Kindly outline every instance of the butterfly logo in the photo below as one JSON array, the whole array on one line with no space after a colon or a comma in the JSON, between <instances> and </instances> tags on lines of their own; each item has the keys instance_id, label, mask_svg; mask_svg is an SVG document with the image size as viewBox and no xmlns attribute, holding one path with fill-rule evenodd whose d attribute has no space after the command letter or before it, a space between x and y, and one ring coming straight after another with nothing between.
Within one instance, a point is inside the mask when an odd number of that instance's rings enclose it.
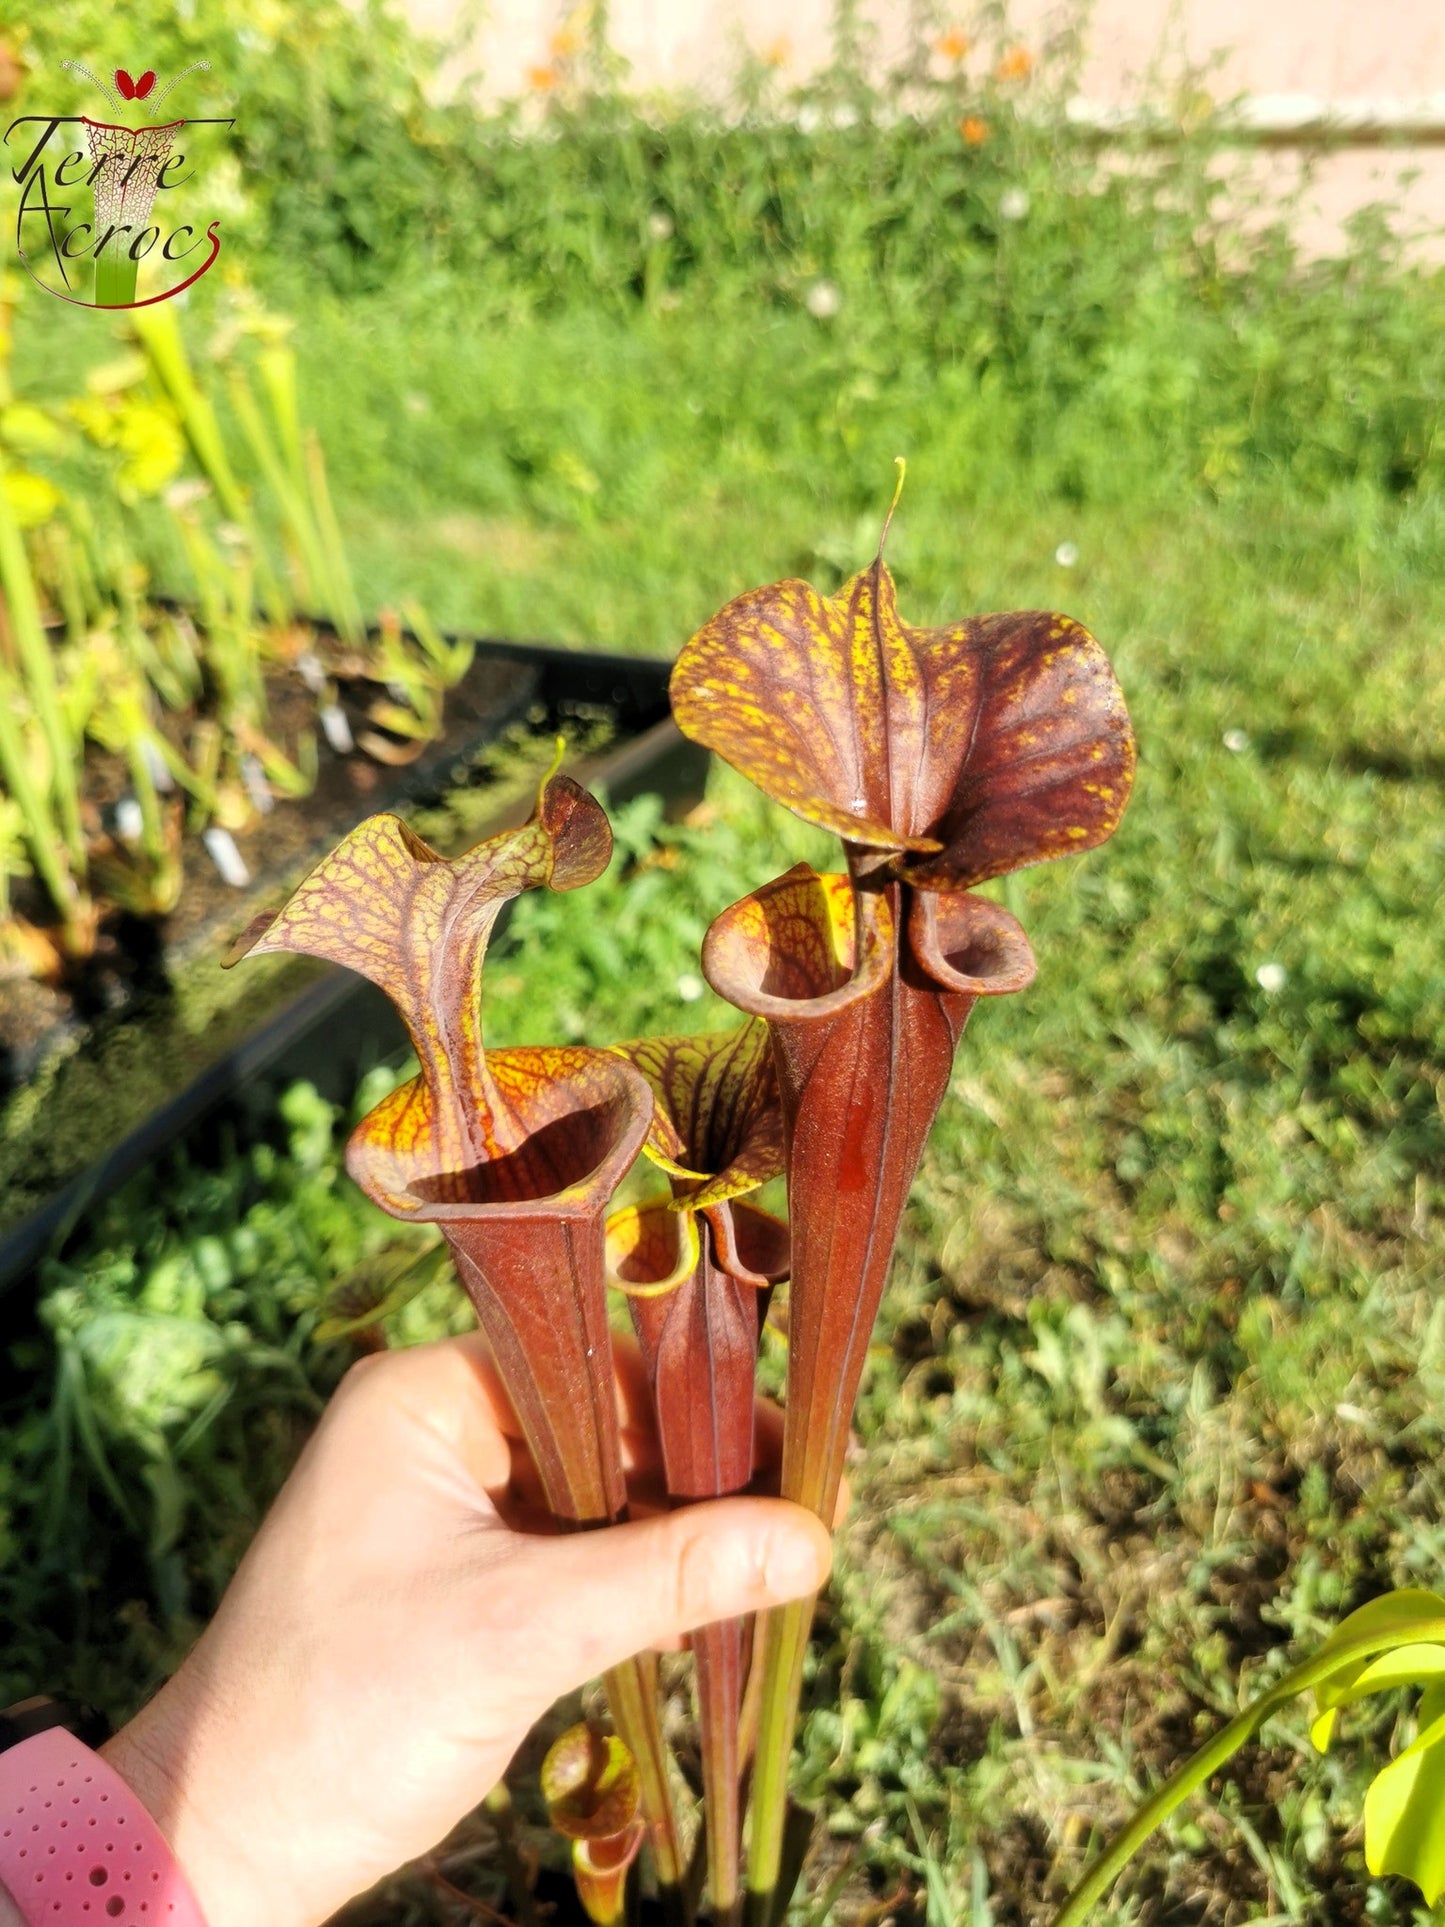
<instances>
[{"instance_id":1,"label":"butterfly logo","mask_svg":"<svg viewBox=\"0 0 1445 1927\"><path fill-rule=\"evenodd\" d=\"M112 81L104 80L77 61L66 60L61 63L62 67L78 74L104 93L117 113L121 112L120 101L147 101L156 89L158 76L155 71L147 69L136 79L124 68L114 70ZM148 117L153 120L162 103L180 82L196 71L209 71L210 61L200 61L189 66L156 93L148 110Z\"/></svg>"}]
</instances>

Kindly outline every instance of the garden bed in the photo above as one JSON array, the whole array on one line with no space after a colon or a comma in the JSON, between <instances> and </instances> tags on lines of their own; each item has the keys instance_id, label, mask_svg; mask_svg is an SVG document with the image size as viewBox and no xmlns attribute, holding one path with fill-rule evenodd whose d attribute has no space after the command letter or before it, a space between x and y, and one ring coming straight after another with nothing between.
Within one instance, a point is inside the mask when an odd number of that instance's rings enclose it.
<instances>
[{"instance_id":1,"label":"garden bed","mask_svg":"<svg viewBox=\"0 0 1445 1927\"><path fill-rule=\"evenodd\" d=\"M586 780L617 790L646 781L696 780L701 758L685 750L667 718L666 662L591 655L532 645L485 642L448 704L446 734L403 768L321 748L315 790L302 801L281 801L234 840L251 880L241 889L226 886L197 838L186 838L186 888L174 914L155 924L117 917L83 972L69 984L14 983L0 987L0 1061L10 1086L0 1108L0 1285L16 1278L77 1224L85 1210L284 1053L294 1064L298 1049L342 1078L402 1039L394 1019L361 980L302 959L265 959L243 973L218 968L231 939L255 911L275 901L361 816L409 804L425 807L424 833L441 847L461 848L527 811L530 790L566 735L570 763ZM365 684L342 690L342 702L359 728L372 692ZM120 775L99 764L93 775L93 800L104 808ZM284 720L288 690L277 687L273 709Z\"/></svg>"}]
</instances>

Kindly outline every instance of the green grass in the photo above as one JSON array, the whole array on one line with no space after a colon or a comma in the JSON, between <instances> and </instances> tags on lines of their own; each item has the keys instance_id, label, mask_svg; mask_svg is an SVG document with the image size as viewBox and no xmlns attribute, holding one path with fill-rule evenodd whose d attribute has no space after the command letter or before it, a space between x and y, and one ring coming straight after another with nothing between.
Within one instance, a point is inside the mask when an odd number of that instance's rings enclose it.
<instances>
[{"instance_id":1,"label":"green grass","mask_svg":"<svg viewBox=\"0 0 1445 1927\"><path fill-rule=\"evenodd\" d=\"M732 593L791 571L830 587L871 555L900 452L910 476L890 547L905 616L920 623L996 607L1059 606L1089 625L1115 658L1141 740L1136 800L1106 849L1001 886L1041 957L1034 988L976 1013L915 1193L860 1410L854 1510L819 1638L799 1775L825 1815L800 1922L1037 1923L1138 1792L1355 1603L1392 1584L1443 1580L1445 993L1439 909L1445 865L1445 509L1438 488L1442 280L1398 263L1376 232L1317 268L1199 221L1200 155L1151 188L1081 175L1059 143L1001 118L998 145L969 161L949 129L844 135L602 125L470 166L475 226L401 276L341 271L321 230L296 344L368 605L418 594L449 624L668 653ZM0 1690L70 1683L123 1714L202 1621L344 1354L309 1342L325 1290L392 1235L338 1176L338 1120L299 1092L274 1140L189 1173L160 1172L108 1207L45 1282L46 1334L21 1345L0 1466ZM829 846L719 772L701 818L667 827L647 802L623 810L614 871L577 897L524 900L488 973L489 1038L593 1041L726 1019L696 975L708 919L751 885ZM1134 1922L1424 1921L1407 1888L1365 1876L1358 1824L1364 1785L1392 1743L1397 1711L1361 1711L1323 1761L1292 1716L1159 1838L1106 1918ZM19 349L22 388L89 351L65 330ZM437 1294L402 1317L407 1338L457 1315ZM1023 179L1033 199L1022 223L997 218L998 192ZM678 241L652 259L646 216L663 204ZM826 276L842 297L831 320L807 312L806 292ZM272 294L300 284L257 259Z\"/></svg>"}]
</instances>

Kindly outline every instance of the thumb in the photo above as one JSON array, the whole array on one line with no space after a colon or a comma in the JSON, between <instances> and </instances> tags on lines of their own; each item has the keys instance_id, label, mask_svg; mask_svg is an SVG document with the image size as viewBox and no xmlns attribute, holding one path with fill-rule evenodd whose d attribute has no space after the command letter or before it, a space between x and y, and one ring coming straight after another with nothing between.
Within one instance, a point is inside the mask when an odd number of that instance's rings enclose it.
<instances>
[{"instance_id":1,"label":"thumb","mask_svg":"<svg viewBox=\"0 0 1445 1927\"><path fill-rule=\"evenodd\" d=\"M529 1623L529 1655L540 1685L553 1700L637 1653L710 1623L803 1598L821 1588L831 1567L831 1543L826 1529L812 1512L781 1499L731 1498L690 1505L643 1521L530 1542L525 1558L535 1571L534 1608Z\"/></svg>"}]
</instances>

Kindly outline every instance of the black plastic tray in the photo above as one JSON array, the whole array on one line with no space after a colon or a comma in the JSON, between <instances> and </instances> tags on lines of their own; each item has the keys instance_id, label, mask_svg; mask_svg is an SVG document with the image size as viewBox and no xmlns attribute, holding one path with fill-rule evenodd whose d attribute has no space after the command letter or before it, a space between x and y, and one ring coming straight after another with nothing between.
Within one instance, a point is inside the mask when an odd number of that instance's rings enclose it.
<instances>
[{"instance_id":1,"label":"black plastic tray","mask_svg":"<svg viewBox=\"0 0 1445 1927\"><path fill-rule=\"evenodd\" d=\"M246 1110L245 1093L283 1064L285 1080L310 1076L329 1096L344 1097L361 1069L404 1050L406 1037L390 1004L371 985L351 972L333 968L282 998L258 1025L234 1044L0 1238L0 1292L24 1279L47 1252L62 1248L92 1207L227 1106ZM527 710L546 711L539 732L581 708L606 712L613 736L604 753L567 765L577 778L619 802L636 793L655 792L689 803L702 795L707 756L680 736L667 711L668 660L571 651L557 646L479 639L478 654L527 666ZM486 744L482 737L431 761L410 794L444 791L450 777ZM516 804L476 832L479 838L516 820ZM511 709L495 718L495 734L516 717Z\"/></svg>"}]
</instances>

